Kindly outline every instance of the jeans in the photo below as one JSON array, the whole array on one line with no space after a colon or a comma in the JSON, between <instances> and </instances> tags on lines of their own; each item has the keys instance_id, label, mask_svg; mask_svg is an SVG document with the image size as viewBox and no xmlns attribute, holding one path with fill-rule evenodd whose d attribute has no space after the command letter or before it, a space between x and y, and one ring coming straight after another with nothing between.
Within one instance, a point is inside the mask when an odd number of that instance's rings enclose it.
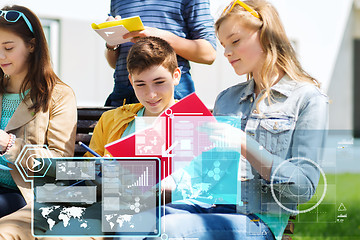
<instances>
[{"instance_id":1,"label":"jeans","mask_svg":"<svg viewBox=\"0 0 360 240\"><path fill-rule=\"evenodd\" d=\"M2 187L0 187L0 218L14 212L18 210L26 205L26 202L19 190L14 190Z\"/></svg>"},{"instance_id":2,"label":"jeans","mask_svg":"<svg viewBox=\"0 0 360 240\"><path fill-rule=\"evenodd\" d=\"M274 236L268 227L255 215L246 215L236 213L236 205L212 205L194 201L185 200L164 206L162 210L163 212L165 209L165 216L162 217L162 231L170 238L209 240L234 239L256 239L273 240Z\"/></svg>"},{"instance_id":3,"label":"jeans","mask_svg":"<svg viewBox=\"0 0 360 240\"><path fill-rule=\"evenodd\" d=\"M184 239L191 240L238 240L242 239L257 240L273 240L275 239L269 228L254 214L247 215L236 213L236 205L212 205L203 203L193 200L181 200L161 207L161 214L163 215L161 218L161 229L162 233L160 237L155 238L151 237L145 239L152 240L156 239L159 240L165 239L172 240ZM117 239L143 239L143 238L136 237L130 238L125 237L123 238L114 238Z\"/></svg>"}]
</instances>

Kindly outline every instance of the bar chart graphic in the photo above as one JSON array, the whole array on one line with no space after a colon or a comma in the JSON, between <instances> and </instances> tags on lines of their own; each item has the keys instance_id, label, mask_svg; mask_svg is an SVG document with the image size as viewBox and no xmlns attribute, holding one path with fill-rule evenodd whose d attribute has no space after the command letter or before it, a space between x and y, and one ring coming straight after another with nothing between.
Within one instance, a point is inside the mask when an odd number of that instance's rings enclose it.
<instances>
[{"instance_id":1,"label":"bar chart graphic","mask_svg":"<svg viewBox=\"0 0 360 240\"><path fill-rule=\"evenodd\" d=\"M128 160L124 159L115 161L105 161L102 166L103 167L102 210L102 232L111 232L126 233L132 235L145 232L156 236L159 232L159 215L156 208L159 204L159 200L156 193L158 190L157 184L160 178L160 160L156 158L137 158Z\"/></svg>"},{"instance_id":2,"label":"bar chart graphic","mask_svg":"<svg viewBox=\"0 0 360 240\"><path fill-rule=\"evenodd\" d=\"M145 187L149 186L149 168L147 167L146 166L145 170L138 178L133 184L127 186L127 188L136 187L142 187L147 186Z\"/></svg>"}]
</instances>

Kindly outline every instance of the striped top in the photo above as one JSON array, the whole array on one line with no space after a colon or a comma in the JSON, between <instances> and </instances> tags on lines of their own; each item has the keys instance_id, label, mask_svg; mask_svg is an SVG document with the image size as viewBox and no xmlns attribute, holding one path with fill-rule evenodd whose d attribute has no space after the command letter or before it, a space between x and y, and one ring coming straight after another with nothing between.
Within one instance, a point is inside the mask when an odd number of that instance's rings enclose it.
<instances>
[{"instance_id":1,"label":"striped top","mask_svg":"<svg viewBox=\"0 0 360 240\"><path fill-rule=\"evenodd\" d=\"M210 7L209 0L111 0L111 16L119 15L123 18L135 16L140 16L144 25L150 27L155 27L160 29L169 31L183 38L190 39L204 39L208 41L216 48L216 39L213 24L214 24L212 16L210 14ZM128 79L128 73L126 67L126 58L132 43L129 42L121 44L119 57L117 61L114 76L115 85L113 91L113 93L124 98L128 97L129 92L133 92L131 85ZM182 57L178 56L179 67L183 73L189 72L190 68L189 62Z\"/></svg>"}]
</instances>

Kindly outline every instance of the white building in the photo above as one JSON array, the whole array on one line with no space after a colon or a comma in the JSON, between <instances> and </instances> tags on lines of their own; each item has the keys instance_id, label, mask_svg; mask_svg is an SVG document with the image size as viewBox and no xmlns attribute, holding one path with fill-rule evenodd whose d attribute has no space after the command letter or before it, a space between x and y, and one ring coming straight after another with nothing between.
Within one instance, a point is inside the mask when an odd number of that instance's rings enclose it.
<instances>
[{"instance_id":1,"label":"white building","mask_svg":"<svg viewBox=\"0 0 360 240\"><path fill-rule=\"evenodd\" d=\"M356 129L360 129L360 98L357 89L360 90L360 70L356 69L355 65L360 65L360 0L342 0L341 2L333 0L304 0L300 1L290 0L271 0L278 10L290 38L294 43L300 61L305 69L322 83L324 91L328 93L331 102L330 109L330 129L353 129L356 123ZM102 106L113 87L112 69L108 66L104 56L104 41L91 28L91 22L99 23L105 20L110 7L110 0L64 0L60 1L48 0L0 0L0 6L15 4L25 5L34 11L42 20L49 37L54 67L60 78L74 89L79 106ZM209 66L197 64L192 64L192 73L198 95L204 101L207 106L212 107L216 96L222 90L244 79L235 75L232 68L223 55L223 48L218 44L218 55L214 64ZM211 0L212 13L216 17L228 0Z\"/></svg>"}]
</instances>

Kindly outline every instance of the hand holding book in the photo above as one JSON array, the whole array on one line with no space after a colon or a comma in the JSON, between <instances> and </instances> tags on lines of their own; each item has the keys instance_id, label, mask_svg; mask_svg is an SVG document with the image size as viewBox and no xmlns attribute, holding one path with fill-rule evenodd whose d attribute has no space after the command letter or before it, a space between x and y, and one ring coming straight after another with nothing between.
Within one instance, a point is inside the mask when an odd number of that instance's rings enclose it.
<instances>
[{"instance_id":1,"label":"hand holding book","mask_svg":"<svg viewBox=\"0 0 360 240\"><path fill-rule=\"evenodd\" d=\"M118 20L108 21L98 24L93 23L91 26L107 43L109 46L113 46L124 43L124 42L128 42L132 39L130 38L124 39L123 36L124 34L135 31L139 31L144 30L144 27L142 22L139 16L135 16L133 17L120 19Z\"/></svg>"}]
</instances>

